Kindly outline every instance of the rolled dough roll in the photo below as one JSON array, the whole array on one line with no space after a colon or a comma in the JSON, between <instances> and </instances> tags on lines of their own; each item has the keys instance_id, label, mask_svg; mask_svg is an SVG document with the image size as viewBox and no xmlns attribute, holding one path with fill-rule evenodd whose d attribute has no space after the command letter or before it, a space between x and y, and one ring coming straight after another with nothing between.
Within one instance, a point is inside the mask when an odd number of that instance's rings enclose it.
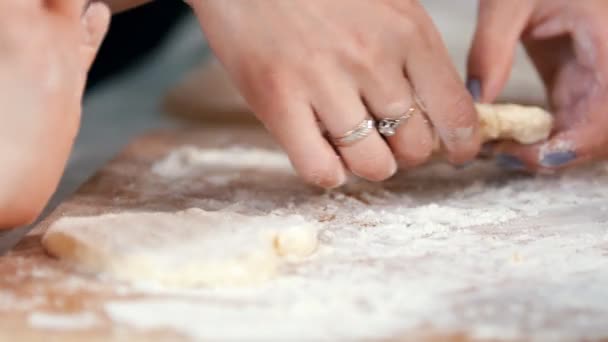
<instances>
[{"instance_id":1,"label":"rolled dough roll","mask_svg":"<svg viewBox=\"0 0 608 342\"><path fill-rule=\"evenodd\" d=\"M195 208L177 212L131 212L88 217L65 217L52 224L41 241L48 253L87 272L106 274L113 278L130 282L151 282L176 287L187 287L253 284L267 279L275 275L281 262L286 257L295 258L308 256L314 252L318 244L316 225L299 216L248 216L226 212L210 212Z\"/></svg>"},{"instance_id":2,"label":"rolled dough roll","mask_svg":"<svg viewBox=\"0 0 608 342\"><path fill-rule=\"evenodd\" d=\"M503 140L511 140L523 144L532 144L540 142L546 139L550 136L553 125L553 116L542 108L534 106L525 106L513 104L476 104L476 109L479 115L479 121L481 137L483 143L492 141ZM434 152L438 154L442 153L442 147L440 138L435 134L434 147Z\"/></svg>"},{"instance_id":3,"label":"rolled dough roll","mask_svg":"<svg viewBox=\"0 0 608 342\"><path fill-rule=\"evenodd\" d=\"M495 140L512 140L524 144L530 144L539 142L548 138L551 132L553 124L553 119L552 115L540 107L511 104L476 104L476 108L479 114L482 137L484 142Z\"/></svg>"}]
</instances>

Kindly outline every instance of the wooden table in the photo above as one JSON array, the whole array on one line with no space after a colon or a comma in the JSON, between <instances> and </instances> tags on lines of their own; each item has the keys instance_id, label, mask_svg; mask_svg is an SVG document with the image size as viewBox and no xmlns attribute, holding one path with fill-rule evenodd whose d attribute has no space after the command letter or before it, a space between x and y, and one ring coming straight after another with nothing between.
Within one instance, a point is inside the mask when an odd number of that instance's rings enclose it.
<instances>
[{"instance_id":1,"label":"wooden table","mask_svg":"<svg viewBox=\"0 0 608 342\"><path fill-rule=\"evenodd\" d=\"M279 201L296 194L295 206L305 206L309 199L325 196L324 192L304 185L291 175L264 175L262 171L247 171L249 176L230 185L203 187L206 175L201 175L190 191L171 192L166 183L156 182L150 172L151 165L177 146L190 145L202 147L253 146L268 149L277 148L259 128L226 129L222 128L194 128L186 130L154 132L137 139L116 158L102 169L7 255L0 257L0 341L81 341L171 341L197 339L181 330L166 326L142 328L116 319L108 314L106 303L155 298L165 299L185 297L181 294L152 292L77 273L44 254L39 238L51 222L64 215L90 215L127 210L155 210L170 211L196 206L213 207L211 199L227 200L240 189L256 188L261 200ZM468 340L481 338L479 325L487 321L474 317L466 318L467 306L473 305L495 309L512 294L521 291L521 303L521 324L510 322L508 306L493 315L513 325L517 338L534 338L534 314L546 313L546 327L573 326L571 340L585 337L608 338L608 334L602 335L593 316L608 320L608 289L608 247L608 212L602 204L600 187L608 188L608 184L589 181L590 188L596 188L587 202L578 201L566 207L522 218L516 217L502 223L481 225L461 230L469 236L479 237L489 244L495 243L498 252L503 244L522 238L521 255L515 253L508 267L519 264L547 273L542 255L534 255L534 249L527 249L523 244L534 244L548 237L554 238L557 243L571 240L561 239L581 227L575 238L587 237L598 242L580 246L591 247L598 252L592 255L581 251L581 256L595 261L592 268L580 271L580 279L593 279L592 289L580 284L579 292L545 293L547 300L537 300L527 292L535 290L534 283L545 286L548 291L569 290L530 276L530 284L521 281L517 270L513 271L512 283L507 275L496 286L505 288L503 297L496 291L488 293L481 282L478 287L462 288L462 292L454 295L464 301L446 301L445 310L455 310L459 323L453 328L446 322L436 325L432 320L379 339L392 340ZM399 197L430 203L464 189L474 190L478 180L465 177L455 182L439 178L431 183L406 181L403 175L381 186L364 183L338 191L335 202L339 206L349 202L359 206L367 202L372 210ZM529 184L535 180L490 171L484 181L498 189L505 183ZM570 311L563 300L566 295L588 297L593 290L598 294L589 312L574 299ZM364 267L387 260L384 256L376 259L354 260L352 267ZM337 213L319 210L317 218L320 222L331 222ZM587 180L573 176L572 191L580 191ZM578 330L580 326L572 322L586 319L590 322L586 334ZM551 273L556 277L562 276L566 283L575 281L572 273L564 274L557 272ZM353 216L353 225L372 229L376 222L357 222ZM564 245L564 253L578 263L572 246ZM275 179L280 184L280 178L290 181L288 188L281 188L268 180ZM425 254L410 260L424 266ZM200 305L212 302L214 297L206 294ZM374 243L362 238L361 250ZM558 180L544 179L551 186L560 184ZM417 241L440 241L421 236ZM601 174L603 168L596 168L591 174ZM509 340L511 335L491 336ZM432 195L425 190L424 186L434 189ZM457 234L456 230L447 230L445 234ZM494 258L490 249L487 260ZM468 269L463 258L463 272ZM456 304L464 306L458 309L451 307ZM554 299L557 309L550 307ZM203 194L195 189L207 189ZM550 247L547 253L557 253ZM307 267L314 267L314 259ZM541 260L537 267L533 260ZM555 259L556 263L568 262Z\"/></svg>"}]
</instances>

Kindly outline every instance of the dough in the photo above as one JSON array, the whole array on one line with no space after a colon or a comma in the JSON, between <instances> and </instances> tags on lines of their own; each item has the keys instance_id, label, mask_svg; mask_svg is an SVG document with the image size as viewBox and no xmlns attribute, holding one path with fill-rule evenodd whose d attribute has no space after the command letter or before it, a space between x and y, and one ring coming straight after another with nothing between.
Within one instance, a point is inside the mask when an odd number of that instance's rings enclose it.
<instances>
[{"instance_id":1,"label":"dough","mask_svg":"<svg viewBox=\"0 0 608 342\"><path fill-rule=\"evenodd\" d=\"M525 106L513 104L475 104L479 117L482 142L486 142L498 140L511 140L523 144L532 144L540 142L546 139L550 136L553 125L553 116L542 108L534 106ZM442 145L438 136L435 136L434 147L434 152L441 152Z\"/></svg>"},{"instance_id":2,"label":"dough","mask_svg":"<svg viewBox=\"0 0 608 342\"><path fill-rule=\"evenodd\" d=\"M524 106L512 104L475 104L480 117L480 126L482 134L482 138L484 142L495 140L512 140L524 144L530 144L542 141L548 138L551 132L553 124L553 116L540 107L530 106Z\"/></svg>"},{"instance_id":3,"label":"dough","mask_svg":"<svg viewBox=\"0 0 608 342\"><path fill-rule=\"evenodd\" d=\"M89 217L68 217L60 219L50 226L42 241L44 247L51 255L70 263L87 272L107 274L116 279L132 282L147 281L175 287L187 287L253 284L268 279L275 275L283 259L306 257L314 252L318 244L316 225L299 216L249 216L226 212L210 212L195 208L177 212L130 212Z\"/></svg>"}]
</instances>

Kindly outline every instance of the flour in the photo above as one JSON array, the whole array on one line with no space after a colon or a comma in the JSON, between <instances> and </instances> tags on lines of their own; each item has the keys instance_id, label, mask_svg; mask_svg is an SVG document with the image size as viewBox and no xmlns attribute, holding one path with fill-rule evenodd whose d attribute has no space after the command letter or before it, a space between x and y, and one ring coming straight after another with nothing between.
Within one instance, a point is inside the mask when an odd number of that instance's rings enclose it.
<instances>
[{"instance_id":1,"label":"flour","mask_svg":"<svg viewBox=\"0 0 608 342\"><path fill-rule=\"evenodd\" d=\"M37 295L26 298L19 297L12 293L6 292L0 292L0 311L24 311L29 310L35 308L44 303L44 299L42 295Z\"/></svg>"},{"instance_id":2,"label":"flour","mask_svg":"<svg viewBox=\"0 0 608 342\"><path fill-rule=\"evenodd\" d=\"M355 340L393 338L415 334L443 334L466 332L470 337L493 339L571 340L592 339L608 335L608 212L599 208L607 206L608 174L605 164L567 172L562 175L531 177L505 174L489 163L480 162L462 171L439 164L403 174L381 184L355 181L336 191L324 192L299 183L283 154L273 151L241 147L222 150L198 150L188 146L188 158L175 170L167 165L184 151L180 149L154 165L154 174L142 176L141 185L148 200L179 198L183 206L254 215L297 215L324 223L320 233L321 247L313 257L302 263L283 265L282 276L261 285L237 289L207 288L180 291L140 284L133 286L133 292L149 296L144 299L117 299L105 305L105 313L115 322L141 329L169 328L196 340ZM229 175L221 181L209 181L208 176ZM256 161L245 161L251 156L258 156Z\"/></svg>"},{"instance_id":3,"label":"flour","mask_svg":"<svg viewBox=\"0 0 608 342\"><path fill-rule=\"evenodd\" d=\"M19 304L20 304L18 300L14 294L5 292L0 292L0 308L3 309L9 309Z\"/></svg>"},{"instance_id":4,"label":"flour","mask_svg":"<svg viewBox=\"0 0 608 342\"><path fill-rule=\"evenodd\" d=\"M172 178L181 177L193 171L202 171L206 168L240 169L269 169L288 170L292 168L288 158L284 155L271 151L257 149L253 150L240 147L234 147L227 149L210 149L202 151L192 146L185 146L176 150L164 160L154 165L153 172L161 176ZM227 155L238 155L238 158L227 158ZM227 180L217 177L219 183L223 183Z\"/></svg>"},{"instance_id":5,"label":"flour","mask_svg":"<svg viewBox=\"0 0 608 342\"><path fill-rule=\"evenodd\" d=\"M94 313L86 312L71 314L62 314L39 312L35 312L29 315L28 321L30 326L37 329L54 330L86 330L96 326L96 325L100 324L100 320Z\"/></svg>"},{"instance_id":6,"label":"flour","mask_svg":"<svg viewBox=\"0 0 608 342\"><path fill-rule=\"evenodd\" d=\"M44 235L41 242L48 253L88 273L107 275L111 278L128 282L147 281L157 282L167 286L185 287L250 285L274 277L284 259L299 259L307 257L317 249L319 224L315 222L310 222L297 215L285 216L250 216L226 212L218 213L195 208L174 212L126 212L84 217L64 217L51 224Z\"/></svg>"}]
</instances>

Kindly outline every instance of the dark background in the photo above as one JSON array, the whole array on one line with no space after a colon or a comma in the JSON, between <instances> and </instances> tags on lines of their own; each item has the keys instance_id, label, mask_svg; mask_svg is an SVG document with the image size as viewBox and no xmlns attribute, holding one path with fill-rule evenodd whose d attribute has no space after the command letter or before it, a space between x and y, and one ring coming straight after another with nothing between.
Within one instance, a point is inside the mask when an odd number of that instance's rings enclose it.
<instances>
[{"instance_id":1,"label":"dark background","mask_svg":"<svg viewBox=\"0 0 608 342\"><path fill-rule=\"evenodd\" d=\"M175 0L176 1L156 1L149 4L114 16L109 31L96 60L90 72L87 91L91 90L101 83L113 76L128 70L142 61L152 52L162 44L175 26L189 13L190 9L184 2Z\"/></svg>"}]
</instances>

